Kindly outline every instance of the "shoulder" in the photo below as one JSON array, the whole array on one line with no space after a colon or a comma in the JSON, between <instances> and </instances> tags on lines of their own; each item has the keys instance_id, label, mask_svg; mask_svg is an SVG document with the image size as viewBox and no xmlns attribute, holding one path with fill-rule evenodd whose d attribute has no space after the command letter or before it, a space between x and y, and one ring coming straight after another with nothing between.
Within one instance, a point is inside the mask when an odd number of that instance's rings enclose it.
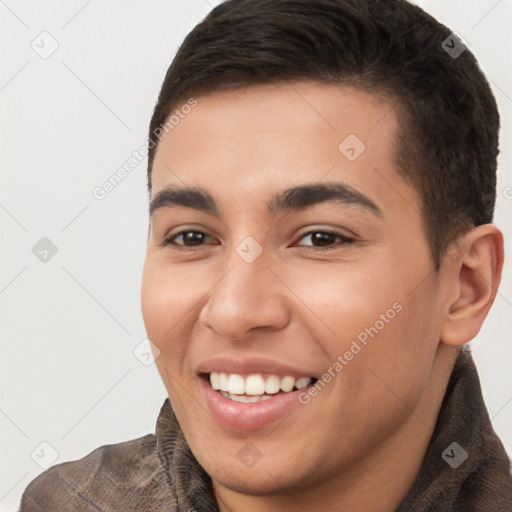
<instances>
[{"instance_id":1,"label":"shoulder","mask_svg":"<svg viewBox=\"0 0 512 512\"><path fill-rule=\"evenodd\" d=\"M164 469L160 462L156 447L156 439L152 433L136 439L120 443L101 446L80 459L55 465L45 471L33 480L24 491L21 501L19 512L66 511L72 512L107 511L121 510L126 511L163 510L174 511L175 499Z\"/></svg>"}]
</instances>

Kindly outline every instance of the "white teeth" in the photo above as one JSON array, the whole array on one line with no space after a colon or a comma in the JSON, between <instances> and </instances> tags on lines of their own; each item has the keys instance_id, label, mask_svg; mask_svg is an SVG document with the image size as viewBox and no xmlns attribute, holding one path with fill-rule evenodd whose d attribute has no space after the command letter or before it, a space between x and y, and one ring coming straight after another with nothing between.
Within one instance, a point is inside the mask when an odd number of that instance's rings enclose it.
<instances>
[{"instance_id":1,"label":"white teeth","mask_svg":"<svg viewBox=\"0 0 512 512\"><path fill-rule=\"evenodd\" d=\"M293 377L287 376L281 380L280 387L283 392L290 392L293 388L295 384L295 380Z\"/></svg>"},{"instance_id":2,"label":"white teeth","mask_svg":"<svg viewBox=\"0 0 512 512\"><path fill-rule=\"evenodd\" d=\"M265 392L268 394L274 394L279 392L280 390L280 380L276 375L275 377L274 375L267 378L265 384Z\"/></svg>"},{"instance_id":3,"label":"white teeth","mask_svg":"<svg viewBox=\"0 0 512 512\"><path fill-rule=\"evenodd\" d=\"M260 374L253 374L246 377L245 378L238 374L232 374L212 372L210 375L210 383L213 389L221 391L223 395L238 395L236 396L244 395L249 398L258 397L275 394L281 392L289 392L295 389L299 390L311 384L312 380L310 377L303 377L296 379L291 376L285 376L282 379L275 375L268 376L265 380ZM258 401L256 400L237 400L240 401Z\"/></svg>"},{"instance_id":4,"label":"white teeth","mask_svg":"<svg viewBox=\"0 0 512 512\"><path fill-rule=\"evenodd\" d=\"M210 376L210 383L213 389L215 390L219 390L220 388L220 378L218 373L211 373Z\"/></svg>"},{"instance_id":5,"label":"white teeth","mask_svg":"<svg viewBox=\"0 0 512 512\"><path fill-rule=\"evenodd\" d=\"M228 378L226 373L220 373L219 376L219 389L223 391L228 391ZM210 374L213 375L213 374L214 373Z\"/></svg>"},{"instance_id":6,"label":"white teeth","mask_svg":"<svg viewBox=\"0 0 512 512\"><path fill-rule=\"evenodd\" d=\"M312 381L312 379L308 377L303 377L298 379L297 379L295 383L295 387L299 390L309 385Z\"/></svg>"},{"instance_id":7,"label":"white teeth","mask_svg":"<svg viewBox=\"0 0 512 512\"><path fill-rule=\"evenodd\" d=\"M263 378L259 375L251 375L246 378L245 384L245 394L250 395L261 395L265 393L265 382Z\"/></svg>"},{"instance_id":8,"label":"white teeth","mask_svg":"<svg viewBox=\"0 0 512 512\"><path fill-rule=\"evenodd\" d=\"M241 395L245 393L245 383L243 377L237 374L230 374L228 378L228 392L232 394L237 394Z\"/></svg>"},{"instance_id":9,"label":"white teeth","mask_svg":"<svg viewBox=\"0 0 512 512\"><path fill-rule=\"evenodd\" d=\"M229 393L225 392L221 392L222 395L226 398L228 398L233 401L247 403L252 403L257 402L271 398L270 396L264 395L255 396L239 395Z\"/></svg>"}]
</instances>

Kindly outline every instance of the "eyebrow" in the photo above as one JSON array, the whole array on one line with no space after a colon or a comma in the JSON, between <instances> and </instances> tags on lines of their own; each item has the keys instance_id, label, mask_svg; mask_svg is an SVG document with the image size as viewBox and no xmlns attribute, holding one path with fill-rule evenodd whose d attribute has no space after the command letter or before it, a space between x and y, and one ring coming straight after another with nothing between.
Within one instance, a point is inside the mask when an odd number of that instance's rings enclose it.
<instances>
[{"instance_id":1,"label":"eyebrow","mask_svg":"<svg viewBox=\"0 0 512 512\"><path fill-rule=\"evenodd\" d=\"M355 205L367 210L379 217L383 216L381 209L367 196L350 185L336 182L316 183L296 186L274 194L267 204L267 210L274 214L285 211L293 211L302 210L318 204L328 202ZM219 216L220 210L213 197L205 189L194 187L182 187L170 186L157 193L150 203L150 215L160 209L175 206L180 206L199 210Z\"/></svg>"},{"instance_id":2,"label":"eyebrow","mask_svg":"<svg viewBox=\"0 0 512 512\"><path fill-rule=\"evenodd\" d=\"M331 183L323 183L307 184L294 187L278 193L273 196L267 205L269 212L274 213L285 211L304 209L320 203L329 202L345 204L354 204L370 211L378 216L382 216L382 211L369 197L347 184L333 182Z\"/></svg>"},{"instance_id":3,"label":"eyebrow","mask_svg":"<svg viewBox=\"0 0 512 512\"><path fill-rule=\"evenodd\" d=\"M156 194L156 195L151 201L149 211L151 216L157 210L174 206L181 206L195 209L219 215L219 210L212 196L206 191L200 188L190 187L180 188L171 186L165 188Z\"/></svg>"}]
</instances>

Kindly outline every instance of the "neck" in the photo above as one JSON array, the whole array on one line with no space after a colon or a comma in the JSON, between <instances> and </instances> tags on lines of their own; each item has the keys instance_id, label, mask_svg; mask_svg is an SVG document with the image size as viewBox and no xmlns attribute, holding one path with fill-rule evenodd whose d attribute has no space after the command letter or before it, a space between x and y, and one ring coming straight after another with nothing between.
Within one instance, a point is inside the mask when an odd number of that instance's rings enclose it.
<instances>
[{"instance_id":1,"label":"neck","mask_svg":"<svg viewBox=\"0 0 512 512\"><path fill-rule=\"evenodd\" d=\"M432 368L430 381L424 394L404 424L389 438L358 463L315 486L300 490L288 489L269 495L257 496L247 495L228 489L217 482L213 482L214 493L220 512L268 512L278 510L284 512L300 509L324 512L341 509L352 510L364 510L368 512L394 512L412 487L422 463L432 435L454 362L458 353L455 348L440 344Z\"/></svg>"}]
</instances>

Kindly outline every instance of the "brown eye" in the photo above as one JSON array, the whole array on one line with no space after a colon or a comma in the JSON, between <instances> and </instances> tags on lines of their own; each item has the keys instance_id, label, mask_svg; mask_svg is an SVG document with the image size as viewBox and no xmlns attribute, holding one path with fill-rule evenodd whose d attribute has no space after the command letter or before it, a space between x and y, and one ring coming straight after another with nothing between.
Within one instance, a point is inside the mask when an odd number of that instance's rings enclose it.
<instances>
[{"instance_id":1,"label":"brown eye","mask_svg":"<svg viewBox=\"0 0 512 512\"><path fill-rule=\"evenodd\" d=\"M185 230L178 233L168 238L164 241L163 245L172 245L188 247L200 246L210 240L211 244L212 237L200 231L189 230Z\"/></svg>"},{"instance_id":2,"label":"brown eye","mask_svg":"<svg viewBox=\"0 0 512 512\"><path fill-rule=\"evenodd\" d=\"M296 244L302 246L311 247L326 248L326 250L338 242L340 242L336 245L340 245L352 243L354 239L345 236L339 233L330 232L326 231L312 231L307 233L301 237L301 240L309 238L309 243L301 244Z\"/></svg>"}]
</instances>

